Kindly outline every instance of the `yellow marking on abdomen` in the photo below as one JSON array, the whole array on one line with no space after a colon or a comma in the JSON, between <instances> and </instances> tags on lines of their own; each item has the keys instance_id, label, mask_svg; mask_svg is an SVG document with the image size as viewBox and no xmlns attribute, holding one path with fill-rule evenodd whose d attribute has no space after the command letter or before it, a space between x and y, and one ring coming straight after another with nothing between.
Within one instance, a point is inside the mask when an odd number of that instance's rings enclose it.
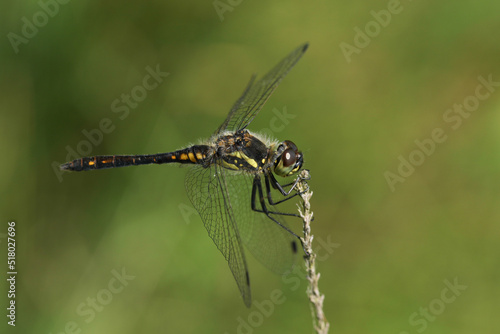
<instances>
[{"instance_id":1,"label":"yellow marking on abdomen","mask_svg":"<svg viewBox=\"0 0 500 334\"><path fill-rule=\"evenodd\" d=\"M171 158L172 160L176 160L177 157L174 155L172 155Z\"/></svg>"},{"instance_id":2,"label":"yellow marking on abdomen","mask_svg":"<svg viewBox=\"0 0 500 334\"><path fill-rule=\"evenodd\" d=\"M201 153L197 152L196 155L196 156L198 160L202 160L204 157Z\"/></svg>"},{"instance_id":3,"label":"yellow marking on abdomen","mask_svg":"<svg viewBox=\"0 0 500 334\"><path fill-rule=\"evenodd\" d=\"M195 163L196 161L196 159L193 153L191 152L189 152L188 155L191 162Z\"/></svg>"},{"instance_id":4,"label":"yellow marking on abdomen","mask_svg":"<svg viewBox=\"0 0 500 334\"><path fill-rule=\"evenodd\" d=\"M96 163L93 161L89 161L88 164L90 166L92 166Z\"/></svg>"},{"instance_id":5,"label":"yellow marking on abdomen","mask_svg":"<svg viewBox=\"0 0 500 334\"><path fill-rule=\"evenodd\" d=\"M186 153L182 153L180 156L180 159L183 160L187 160L188 158L187 154Z\"/></svg>"}]
</instances>

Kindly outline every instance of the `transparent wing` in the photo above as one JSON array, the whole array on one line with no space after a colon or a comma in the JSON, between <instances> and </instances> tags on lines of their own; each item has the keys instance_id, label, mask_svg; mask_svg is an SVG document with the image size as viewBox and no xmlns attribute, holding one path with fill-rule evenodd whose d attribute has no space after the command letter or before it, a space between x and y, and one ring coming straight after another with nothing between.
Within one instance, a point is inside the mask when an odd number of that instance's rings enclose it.
<instances>
[{"instance_id":1,"label":"transparent wing","mask_svg":"<svg viewBox=\"0 0 500 334\"><path fill-rule=\"evenodd\" d=\"M232 210L236 218L236 222L241 239L246 247L258 261L277 274L282 274L291 268L295 260L296 254L293 250L292 243L297 242L296 238L269 218L263 213L252 211L251 206L252 187L254 175L239 174L228 172L226 177L226 181L231 199ZM273 215L282 225L287 226L281 215ZM277 208L267 204L269 210L277 212ZM261 207L257 198L257 207Z\"/></svg>"},{"instance_id":2,"label":"transparent wing","mask_svg":"<svg viewBox=\"0 0 500 334\"><path fill-rule=\"evenodd\" d=\"M229 113L227 118L217 131L216 134L226 131L236 131L246 128L261 109L274 90L275 90L285 76L301 57L308 48L307 42L293 51L272 69L272 70L255 83L255 74L251 79L247 87L240 98L236 102Z\"/></svg>"},{"instance_id":3,"label":"transparent wing","mask_svg":"<svg viewBox=\"0 0 500 334\"><path fill-rule=\"evenodd\" d=\"M185 183L188 196L196 209L199 213L210 237L228 262L231 271L235 279L244 301L247 307L250 307L251 301L251 294L248 270L238 228L235 222L235 216L232 210L232 198L228 197L227 183L225 177L225 173L219 165L213 164L208 168L198 165L191 167L187 174Z\"/></svg>"}]
</instances>

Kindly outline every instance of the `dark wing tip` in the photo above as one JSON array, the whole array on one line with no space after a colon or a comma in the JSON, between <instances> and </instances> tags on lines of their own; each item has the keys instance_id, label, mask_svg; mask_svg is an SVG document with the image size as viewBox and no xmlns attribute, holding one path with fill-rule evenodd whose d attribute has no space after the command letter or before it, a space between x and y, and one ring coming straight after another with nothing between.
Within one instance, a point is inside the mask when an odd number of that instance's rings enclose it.
<instances>
[{"instance_id":1,"label":"dark wing tip","mask_svg":"<svg viewBox=\"0 0 500 334\"><path fill-rule=\"evenodd\" d=\"M244 301L246 307L249 308L251 307L251 296L250 291L248 295L242 294ZM250 279L248 270L247 269L245 273L246 277L246 282L248 289L249 292L250 290Z\"/></svg>"}]
</instances>

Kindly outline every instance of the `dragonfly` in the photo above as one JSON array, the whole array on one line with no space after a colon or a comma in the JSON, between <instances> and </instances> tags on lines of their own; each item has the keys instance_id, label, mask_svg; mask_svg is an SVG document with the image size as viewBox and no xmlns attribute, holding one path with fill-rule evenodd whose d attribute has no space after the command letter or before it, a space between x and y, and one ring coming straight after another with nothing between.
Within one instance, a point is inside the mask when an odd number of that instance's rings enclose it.
<instances>
[{"instance_id":1,"label":"dragonfly","mask_svg":"<svg viewBox=\"0 0 500 334\"><path fill-rule=\"evenodd\" d=\"M300 194L296 187L298 182L305 181L298 173L304 163L303 155L292 141L287 140L280 142L250 131L247 128L262 108L272 93L307 50L309 43L305 43L294 50L265 75L256 82L256 75L252 76L241 97L236 101L225 120L212 136L202 144L190 146L173 152L144 155L112 155L85 157L61 164L60 169L64 171L84 171L137 165L174 163L191 165L186 175L185 184L188 197L199 214L209 235L228 263L246 306L251 307L250 279L244 246L252 253L257 260L276 273L282 274L291 268L297 253L297 240L302 244L300 237L289 228L283 217L299 215L292 213L280 212L275 206ZM280 184L275 176L284 177L295 176L294 181L286 184ZM273 199L276 195L280 196L279 200Z\"/></svg>"}]
</instances>

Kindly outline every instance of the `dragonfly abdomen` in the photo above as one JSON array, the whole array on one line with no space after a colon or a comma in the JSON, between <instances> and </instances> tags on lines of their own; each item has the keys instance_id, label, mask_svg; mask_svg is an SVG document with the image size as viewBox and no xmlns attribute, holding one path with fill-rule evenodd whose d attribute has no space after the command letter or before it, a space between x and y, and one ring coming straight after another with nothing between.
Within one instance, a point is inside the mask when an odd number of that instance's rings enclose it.
<instances>
[{"instance_id":1,"label":"dragonfly abdomen","mask_svg":"<svg viewBox=\"0 0 500 334\"><path fill-rule=\"evenodd\" d=\"M84 171L98 169L115 168L136 165L155 164L176 163L201 164L209 154L210 147L206 145L196 145L191 147L172 152L147 155L124 155L102 156L85 157L68 162L60 166L60 170L79 171Z\"/></svg>"}]
</instances>

